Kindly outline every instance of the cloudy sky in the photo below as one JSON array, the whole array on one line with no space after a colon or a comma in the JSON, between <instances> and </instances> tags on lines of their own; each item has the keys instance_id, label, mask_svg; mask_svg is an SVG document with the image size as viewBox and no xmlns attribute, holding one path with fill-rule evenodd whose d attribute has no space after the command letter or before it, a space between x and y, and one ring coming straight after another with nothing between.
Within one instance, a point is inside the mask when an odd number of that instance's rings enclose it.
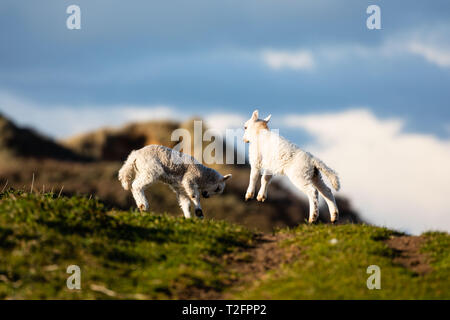
<instances>
[{"instance_id":1,"label":"cloudy sky","mask_svg":"<svg viewBox=\"0 0 450 320\"><path fill-rule=\"evenodd\" d=\"M351 198L356 208L371 222L416 233L430 229L450 230L450 207L444 202L450 189L450 88L450 2L446 0L424 1L378 1L348 0L344 1L256 0L223 1L195 0L184 1L54 0L26 1L2 0L0 7L0 111L21 124L32 126L56 138L62 138L104 125L119 125L129 121L156 118L187 118L194 115L202 116L217 128L239 127L256 107L263 115L272 114L272 127L280 129L280 133L319 156L340 173L343 187L340 193ZM66 8L73 3L81 7L81 30L68 30ZM377 3L381 9L381 30L368 30L366 8Z\"/></svg>"}]
</instances>

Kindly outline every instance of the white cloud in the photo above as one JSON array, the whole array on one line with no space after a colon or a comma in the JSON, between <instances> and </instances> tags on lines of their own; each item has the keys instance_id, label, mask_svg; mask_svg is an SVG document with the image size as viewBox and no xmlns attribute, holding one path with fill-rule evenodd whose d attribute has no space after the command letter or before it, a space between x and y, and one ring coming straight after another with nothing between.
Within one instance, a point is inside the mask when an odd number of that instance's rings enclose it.
<instances>
[{"instance_id":1,"label":"white cloud","mask_svg":"<svg viewBox=\"0 0 450 320\"><path fill-rule=\"evenodd\" d=\"M450 67L450 51L449 32L448 32L450 25L446 25L442 26L434 26L425 28L421 28L404 33L395 34L386 39L378 48L376 51L383 55L388 56L401 57L406 54L420 56L428 62L443 68L447 68Z\"/></svg>"},{"instance_id":2,"label":"white cloud","mask_svg":"<svg viewBox=\"0 0 450 320\"><path fill-rule=\"evenodd\" d=\"M371 45L366 45L355 43L344 43L337 45L327 45L311 48L311 51L318 62L326 62L339 63L346 60L357 58L372 60L381 58L403 59L407 55L419 56L429 63L434 64L442 68L450 68L450 32L450 24L445 25L432 26L425 28L419 28L405 32L391 34L385 38L379 44Z\"/></svg>"},{"instance_id":3,"label":"white cloud","mask_svg":"<svg viewBox=\"0 0 450 320\"><path fill-rule=\"evenodd\" d=\"M355 109L344 112L310 115L288 115L284 121L287 126L304 129L316 139L314 143L304 148L321 158L340 173L342 184L342 193L349 197L364 217L373 223L417 233L432 229L450 231L450 207L447 200L450 187L450 140L441 140L431 135L407 133L402 132L403 121L397 119L381 120L365 109Z\"/></svg>"},{"instance_id":4,"label":"white cloud","mask_svg":"<svg viewBox=\"0 0 450 320\"><path fill-rule=\"evenodd\" d=\"M265 50L262 53L262 58L265 63L271 68L278 70L283 68L297 70L305 70L312 69L315 65L313 56L311 52L305 50L291 51Z\"/></svg>"},{"instance_id":5,"label":"white cloud","mask_svg":"<svg viewBox=\"0 0 450 320\"><path fill-rule=\"evenodd\" d=\"M450 24L447 23L441 24L419 28L405 34L400 34L395 36L391 39L390 44L393 48L395 46L395 42L398 42L403 50L405 52L423 57L427 61L440 67L446 68L450 67L450 34L449 32Z\"/></svg>"},{"instance_id":6,"label":"white cloud","mask_svg":"<svg viewBox=\"0 0 450 320\"><path fill-rule=\"evenodd\" d=\"M215 113L206 116L205 119L206 122L209 127L223 133L227 129L233 129L242 128L246 120L244 116L234 113Z\"/></svg>"},{"instance_id":7,"label":"white cloud","mask_svg":"<svg viewBox=\"0 0 450 320\"><path fill-rule=\"evenodd\" d=\"M412 42L407 45L409 52L425 57L424 58L428 61L442 67L450 67L450 49L440 48L435 46L415 41Z\"/></svg>"}]
</instances>

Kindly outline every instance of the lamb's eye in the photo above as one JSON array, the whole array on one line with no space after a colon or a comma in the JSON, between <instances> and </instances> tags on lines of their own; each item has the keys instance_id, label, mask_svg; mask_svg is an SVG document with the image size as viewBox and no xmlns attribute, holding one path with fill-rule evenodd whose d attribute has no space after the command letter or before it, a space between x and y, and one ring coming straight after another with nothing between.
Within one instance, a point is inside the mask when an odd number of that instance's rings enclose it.
<instances>
[{"instance_id":1,"label":"lamb's eye","mask_svg":"<svg viewBox=\"0 0 450 320\"><path fill-rule=\"evenodd\" d=\"M247 130L247 126L246 127L245 125L244 130Z\"/></svg>"},{"instance_id":2,"label":"lamb's eye","mask_svg":"<svg viewBox=\"0 0 450 320\"><path fill-rule=\"evenodd\" d=\"M215 191L216 192L220 192L220 186L218 186Z\"/></svg>"}]
</instances>

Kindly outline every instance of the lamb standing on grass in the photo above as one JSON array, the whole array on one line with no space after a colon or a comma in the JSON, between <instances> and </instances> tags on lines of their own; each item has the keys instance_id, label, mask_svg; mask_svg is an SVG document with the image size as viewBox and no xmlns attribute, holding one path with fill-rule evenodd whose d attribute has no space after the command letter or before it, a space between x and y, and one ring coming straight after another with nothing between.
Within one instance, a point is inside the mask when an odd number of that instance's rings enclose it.
<instances>
[{"instance_id":1,"label":"lamb standing on grass","mask_svg":"<svg viewBox=\"0 0 450 320\"><path fill-rule=\"evenodd\" d=\"M185 218L191 218L190 207L190 201L192 201L195 207L195 215L200 218L204 218L200 202L200 196L207 198L212 195L222 193L225 187L225 181L231 177L231 174L223 176L216 171L203 165L191 156L163 146L155 145L150 145L141 149L131 152L121 169L119 171L118 177L121 182L124 189L129 191L131 183L131 191L138 207L142 211L148 211L148 203L144 193L145 189L158 180L168 184L175 193Z\"/></svg>"},{"instance_id":2,"label":"lamb standing on grass","mask_svg":"<svg viewBox=\"0 0 450 320\"><path fill-rule=\"evenodd\" d=\"M245 197L246 201L253 198L257 180L262 170L261 187L257 196L257 200L264 202L267 198L267 189L273 175L277 174L286 175L297 188L306 193L308 197L310 206L309 222L311 223L316 221L319 215L318 208L318 191L323 196L328 206L331 218L331 222L335 223L338 219L338 209L332 192L322 179L321 172L328 178L336 191L338 191L340 187L339 179L337 174L320 160L309 153L302 150L297 146L276 134L270 131L267 124L271 116L268 116L265 120L258 119L258 110L254 110L251 118L245 124L245 131L243 139L246 143L250 143L249 152L249 158L251 167L250 180L248 188Z\"/></svg>"}]
</instances>

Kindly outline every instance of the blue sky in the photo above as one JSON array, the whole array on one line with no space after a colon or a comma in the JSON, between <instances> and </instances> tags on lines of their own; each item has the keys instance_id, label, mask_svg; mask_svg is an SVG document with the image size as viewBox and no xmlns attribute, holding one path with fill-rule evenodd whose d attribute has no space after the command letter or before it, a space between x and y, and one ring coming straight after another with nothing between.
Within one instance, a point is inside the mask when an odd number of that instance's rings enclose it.
<instances>
[{"instance_id":1,"label":"blue sky","mask_svg":"<svg viewBox=\"0 0 450 320\"><path fill-rule=\"evenodd\" d=\"M322 121L316 117L333 115L339 120L344 115L357 122L373 124L373 137L384 136L378 129L383 130L392 122L399 123L399 130L392 133L395 138L399 136L426 138L437 144L436 157L446 156L450 132L450 2L445 0L425 1L364 1L360 0L332 1L259 0L221 1L201 0L179 1L58 0L22 1L3 0L0 5L0 110L22 124L31 125L44 132L59 138L104 125L119 125L127 121L158 117L186 117L197 115L216 120L215 125L242 126L237 120L247 118L256 107L264 114L273 113L273 125L279 127L282 134L302 145L308 144L320 154L329 154L333 161L329 146L319 142L330 138L329 132L316 132L307 122L297 126L288 120L299 115ZM381 7L381 30L368 30L366 26L366 7L375 3ZM67 30L66 25L66 9L71 3L81 7L81 30ZM393 137L386 137L386 144L394 141ZM421 140L427 149L431 142ZM349 191L350 196L359 197L358 193ZM398 150L403 150L400 145L392 145Z\"/></svg>"},{"instance_id":2,"label":"blue sky","mask_svg":"<svg viewBox=\"0 0 450 320\"><path fill-rule=\"evenodd\" d=\"M399 116L407 120L407 128L449 137L450 65L441 66L406 48L409 42L417 41L437 51L450 55L450 3L446 1L362 1L135 1L129 3L122 1L7 1L0 5L0 35L3 44L0 53L0 89L43 105L93 105L128 104L151 105L157 104L172 105L201 114L205 109L223 111L250 111L257 106L263 111L303 112L331 111L357 106L368 106L379 116ZM259 57L263 50L296 52L300 50L308 51L313 57L315 66L312 70L272 69ZM367 5L376 3L381 7L382 30L367 30L365 22ZM79 4L82 14L82 30L67 30L65 9L71 4Z\"/></svg>"}]
</instances>

